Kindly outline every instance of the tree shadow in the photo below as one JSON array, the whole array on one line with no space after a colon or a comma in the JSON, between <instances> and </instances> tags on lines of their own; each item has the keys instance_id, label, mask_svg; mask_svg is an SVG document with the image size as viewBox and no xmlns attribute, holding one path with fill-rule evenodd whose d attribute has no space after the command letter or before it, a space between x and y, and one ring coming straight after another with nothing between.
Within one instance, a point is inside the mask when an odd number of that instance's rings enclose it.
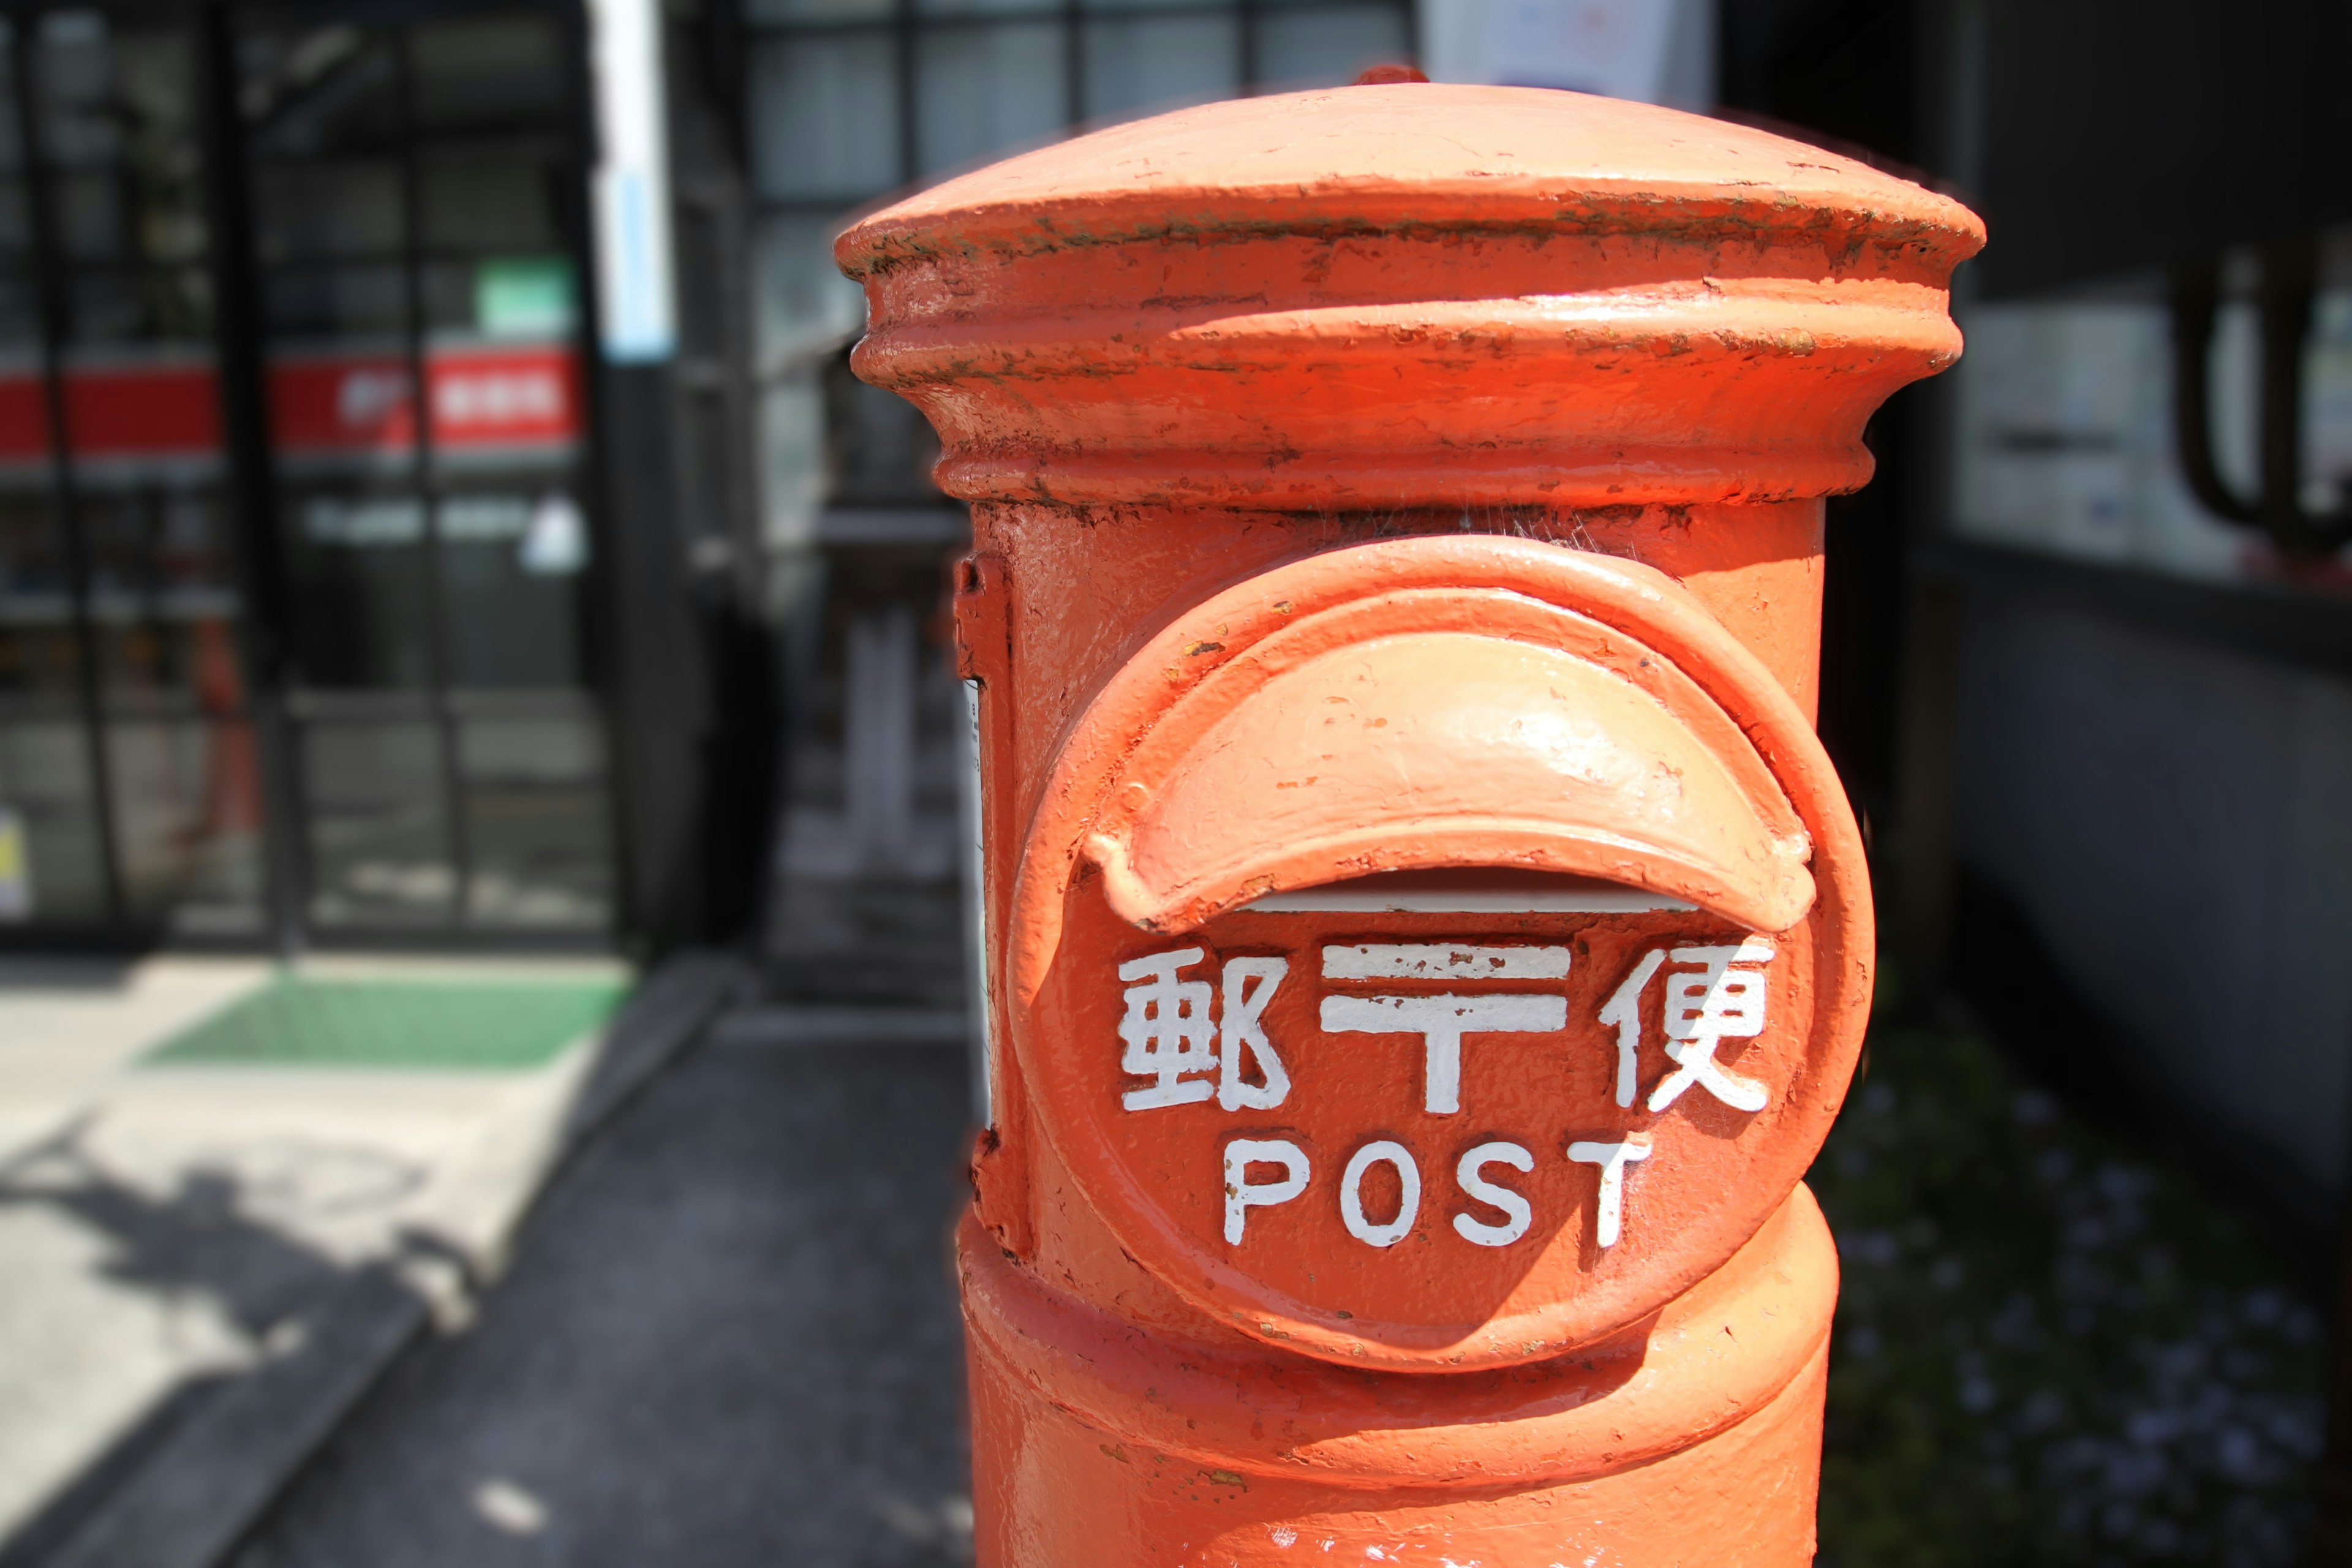
<instances>
[{"instance_id":1,"label":"tree shadow","mask_svg":"<svg viewBox=\"0 0 2352 1568\"><path fill-rule=\"evenodd\" d=\"M103 1244L91 1276L168 1306L212 1312L243 1342L247 1359L239 1366L196 1360L175 1381L157 1389L149 1408L0 1542L0 1568L32 1568L57 1551L214 1395L258 1366L300 1349L310 1330L307 1318L362 1272L389 1273L383 1259L347 1262L266 1217L287 1195L268 1166L273 1154L289 1170L301 1161L323 1166L344 1185L341 1201L394 1202L423 1180L423 1171L375 1152L318 1145L265 1149L243 1169L210 1163L181 1171L171 1186L159 1192L111 1170L91 1145L97 1116L92 1112L0 1162L0 1212L43 1210Z\"/></svg>"}]
</instances>

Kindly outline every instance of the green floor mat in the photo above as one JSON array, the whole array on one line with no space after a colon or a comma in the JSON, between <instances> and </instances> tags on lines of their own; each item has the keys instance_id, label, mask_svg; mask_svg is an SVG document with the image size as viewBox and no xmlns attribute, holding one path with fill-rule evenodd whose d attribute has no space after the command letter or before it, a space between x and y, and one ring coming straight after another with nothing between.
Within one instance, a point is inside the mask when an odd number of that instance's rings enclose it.
<instances>
[{"instance_id":1,"label":"green floor mat","mask_svg":"<svg viewBox=\"0 0 2352 1568\"><path fill-rule=\"evenodd\" d=\"M150 1056L150 1063L174 1065L219 1064L511 1070L541 1065L607 1019L625 992L618 982L338 980L285 980L242 999L172 1038Z\"/></svg>"}]
</instances>

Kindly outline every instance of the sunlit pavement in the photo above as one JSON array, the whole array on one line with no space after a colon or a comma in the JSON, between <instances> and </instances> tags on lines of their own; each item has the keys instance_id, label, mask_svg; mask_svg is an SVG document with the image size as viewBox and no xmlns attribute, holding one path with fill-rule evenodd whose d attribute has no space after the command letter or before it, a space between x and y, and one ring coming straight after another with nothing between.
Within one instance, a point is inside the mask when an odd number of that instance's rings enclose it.
<instances>
[{"instance_id":1,"label":"sunlit pavement","mask_svg":"<svg viewBox=\"0 0 2352 1568\"><path fill-rule=\"evenodd\" d=\"M0 1563L45 1561L66 1550L214 1400L262 1369L300 1358L353 1280L380 1277L424 1309L462 1310L467 1281L495 1271L503 1242L549 1171L587 1085L608 1058L602 1032L591 1031L536 1066L501 1070L152 1061L158 1046L282 977L262 962L164 958L127 965L25 963L0 969ZM344 960L304 966L309 977L625 978L614 963L476 963Z\"/></svg>"},{"instance_id":2,"label":"sunlit pavement","mask_svg":"<svg viewBox=\"0 0 2352 1568\"><path fill-rule=\"evenodd\" d=\"M959 1328L948 1229L961 1203L968 1103L964 1055L950 1033L909 1044L913 1027L814 1031L716 1030L565 1173L520 1235L511 1269L470 1326L411 1354L313 1466L239 1558L239 1568L651 1564L820 1564L876 1568L959 1562L971 1552Z\"/></svg>"}]
</instances>

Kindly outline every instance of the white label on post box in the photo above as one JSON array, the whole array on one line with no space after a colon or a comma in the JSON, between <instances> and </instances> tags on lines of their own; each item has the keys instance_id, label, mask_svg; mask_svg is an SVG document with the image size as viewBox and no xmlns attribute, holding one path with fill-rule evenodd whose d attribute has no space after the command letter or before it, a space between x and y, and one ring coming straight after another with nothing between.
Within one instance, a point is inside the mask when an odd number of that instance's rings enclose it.
<instances>
[{"instance_id":1,"label":"white label on post box","mask_svg":"<svg viewBox=\"0 0 2352 1568\"><path fill-rule=\"evenodd\" d=\"M1450 1172L1456 1192L1436 1205L1431 1223L1476 1248L1510 1248L1537 1232L1539 1203L1528 1194L1549 1183L1534 1148L1551 1147L1551 1160L1593 1168L1590 1240L1605 1251L1624 1235L1630 1172L1652 1157L1655 1141L1637 1119L1666 1112L1690 1093L1750 1115L1770 1104L1769 1087L1716 1059L1719 1048L1765 1033L1774 943L1754 939L1639 947L1603 999L1570 1005L1574 948L1561 943L1458 941L1310 942L1326 989L1273 1009L1302 953L1213 955L1207 942L1134 957L1118 964L1119 1068L1129 1080L1118 1098L1127 1111L1241 1119L1280 1110L1311 1127L1328 1109L1335 1080L1306 1105L1294 1105L1300 1061L1319 1058L1322 1071L1348 1073L1347 1056L1299 1057L1308 1039L1349 1036L1419 1037L1418 1094L1396 1114L1461 1118L1465 1109L1465 1041L1474 1036L1516 1036L1509 1074L1563 1070L1564 1052L1591 1050L1590 1022L1601 1026L1601 1092L1637 1123L1616 1130L1528 1130L1432 1146L1407 1119L1390 1130L1357 1120L1349 1155L1279 1122L1253 1132L1244 1120L1221 1140L1223 1237L1238 1249L1257 1233L1252 1215L1297 1204L1318 1187L1354 1241L1381 1251L1395 1247L1421 1226L1424 1181ZM1537 1048L1541 1037L1570 1035L1572 1016L1590 1021L1572 1039ZM1394 1082L1395 1065L1366 1066L1381 1082ZM1359 1115L1382 1117L1374 1100Z\"/></svg>"}]
</instances>

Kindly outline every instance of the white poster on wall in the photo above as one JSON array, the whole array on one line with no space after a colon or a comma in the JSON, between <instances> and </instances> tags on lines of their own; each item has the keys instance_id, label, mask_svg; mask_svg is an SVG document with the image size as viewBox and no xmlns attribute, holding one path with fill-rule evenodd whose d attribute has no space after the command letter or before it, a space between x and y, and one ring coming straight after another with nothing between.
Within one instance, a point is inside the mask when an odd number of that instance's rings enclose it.
<instances>
[{"instance_id":1,"label":"white poster on wall","mask_svg":"<svg viewBox=\"0 0 2352 1568\"><path fill-rule=\"evenodd\" d=\"M658 0L589 0L599 153L594 183L595 223L602 345L606 360L618 363L657 363L672 355L676 335L661 44Z\"/></svg>"},{"instance_id":2,"label":"white poster on wall","mask_svg":"<svg viewBox=\"0 0 2352 1568\"><path fill-rule=\"evenodd\" d=\"M1715 0L1423 0L1422 15L1426 69L1433 79L1566 89L1698 110L1711 110L1715 98Z\"/></svg>"}]
</instances>

